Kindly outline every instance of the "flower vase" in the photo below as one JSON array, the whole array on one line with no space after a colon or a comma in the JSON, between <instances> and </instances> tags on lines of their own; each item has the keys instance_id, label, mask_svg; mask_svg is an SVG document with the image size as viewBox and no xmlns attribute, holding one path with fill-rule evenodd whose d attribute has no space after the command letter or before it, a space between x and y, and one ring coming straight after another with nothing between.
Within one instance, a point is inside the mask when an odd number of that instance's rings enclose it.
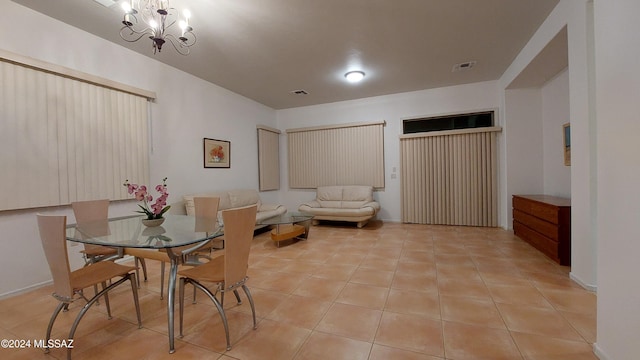
<instances>
[{"instance_id":1,"label":"flower vase","mask_svg":"<svg viewBox=\"0 0 640 360\"><path fill-rule=\"evenodd\" d=\"M165 218L160 218L158 219L142 219L142 223L144 226L151 227L156 227L161 225L165 220Z\"/></svg>"}]
</instances>

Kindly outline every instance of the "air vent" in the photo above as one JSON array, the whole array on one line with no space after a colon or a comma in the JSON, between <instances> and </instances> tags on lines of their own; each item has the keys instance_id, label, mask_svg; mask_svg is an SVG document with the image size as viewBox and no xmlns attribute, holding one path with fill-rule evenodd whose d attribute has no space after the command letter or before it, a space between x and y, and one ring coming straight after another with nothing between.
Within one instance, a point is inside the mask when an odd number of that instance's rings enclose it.
<instances>
[{"instance_id":1,"label":"air vent","mask_svg":"<svg viewBox=\"0 0 640 360\"><path fill-rule=\"evenodd\" d=\"M116 1L118 0L93 0L96 2L106 7L111 7L116 4Z\"/></svg>"},{"instance_id":2,"label":"air vent","mask_svg":"<svg viewBox=\"0 0 640 360\"><path fill-rule=\"evenodd\" d=\"M470 62L458 63L460 64L455 64L452 69L452 72L456 72L461 71L468 70L475 66L476 65L476 61L468 61Z\"/></svg>"},{"instance_id":3,"label":"air vent","mask_svg":"<svg viewBox=\"0 0 640 360\"><path fill-rule=\"evenodd\" d=\"M298 90L294 90L289 93L291 93L297 95L308 95L308 92L305 90L300 89Z\"/></svg>"}]
</instances>

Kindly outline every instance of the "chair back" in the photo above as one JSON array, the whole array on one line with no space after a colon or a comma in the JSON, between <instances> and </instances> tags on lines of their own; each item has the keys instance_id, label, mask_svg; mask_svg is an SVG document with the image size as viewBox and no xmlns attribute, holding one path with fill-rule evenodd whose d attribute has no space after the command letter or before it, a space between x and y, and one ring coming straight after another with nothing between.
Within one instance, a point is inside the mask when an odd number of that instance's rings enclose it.
<instances>
[{"instance_id":1,"label":"chair back","mask_svg":"<svg viewBox=\"0 0 640 360\"><path fill-rule=\"evenodd\" d=\"M232 287L246 278L249 253L253 237L256 219L257 208L256 204L251 206L238 208L223 211L222 214L224 223L225 241L225 264L224 271L225 289Z\"/></svg>"},{"instance_id":2,"label":"chair back","mask_svg":"<svg viewBox=\"0 0 640 360\"><path fill-rule=\"evenodd\" d=\"M54 295L59 298L71 300L73 296L73 291L70 278L71 271L69 265L65 232L66 226L66 216L55 216L43 215L37 214L38 226L42 244L54 283Z\"/></svg>"},{"instance_id":3,"label":"chair back","mask_svg":"<svg viewBox=\"0 0 640 360\"><path fill-rule=\"evenodd\" d=\"M108 218L109 199L101 199L99 200L93 200L73 202L71 204L77 224L80 225L86 223L90 223L100 221L105 221L100 232L104 232L104 235L107 235L109 230L107 222ZM98 252L105 247L99 245L87 244L83 244L85 251L92 252ZM99 234L95 233L94 236Z\"/></svg>"},{"instance_id":4,"label":"chair back","mask_svg":"<svg viewBox=\"0 0 640 360\"><path fill-rule=\"evenodd\" d=\"M217 215L220 199L217 197L194 197L194 206L196 221L196 232L204 232L211 233L216 231Z\"/></svg>"},{"instance_id":5,"label":"chair back","mask_svg":"<svg viewBox=\"0 0 640 360\"><path fill-rule=\"evenodd\" d=\"M90 200L86 201L72 202L71 204L76 220L78 224L108 219L108 213L109 199L102 199L100 200Z\"/></svg>"}]
</instances>

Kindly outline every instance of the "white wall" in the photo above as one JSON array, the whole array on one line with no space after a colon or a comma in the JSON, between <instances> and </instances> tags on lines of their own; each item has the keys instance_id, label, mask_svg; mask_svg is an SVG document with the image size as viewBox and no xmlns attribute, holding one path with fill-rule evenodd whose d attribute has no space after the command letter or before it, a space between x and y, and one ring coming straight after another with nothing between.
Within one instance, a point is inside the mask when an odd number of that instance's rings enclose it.
<instances>
[{"instance_id":1,"label":"white wall","mask_svg":"<svg viewBox=\"0 0 640 360\"><path fill-rule=\"evenodd\" d=\"M512 90L506 90L509 85L529 64L542 49L566 26L568 39L569 75L569 116L571 123L572 164L570 168L571 175L572 225L572 258L571 277L585 287L592 289L596 289L596 241L595 214L596 180L593 174L597 166L595 155L596 145L594 141L594 115L591 107L593 85L590 81L593 70L592 62L593 56L589 47L590 42L589 33L590 19L588 10L590 6L588 0L561 0L556 7L501 77L500 82L505 92L504 99L507 115L510 113L509 104L505 101ZM511 119L508 115L505 119L505 126L507 137L510 131ZM504 176L510 184L514 171L508 168ZM507 207L511 195L507 192L504 196L503 206ZM511 187L505 187L503 191L509 191ZM510 149L505 149L507 157Z\"/></svg>"},{"instance_id":2,"label":"white wall","mask_svg":"<svg viewBox=\"0 0 640 360\"><path fill-rule=\"evenodd\" d=\"M179 200L182 194L206 190L237 188L258 188L256 124L276 127L275 111L257 103L156 61L42 15L7 0L0 0L0 45L2 49L156 92L157 98L151 107L153 152L151 156L151 177L153 186L167 176L170 195L169 202ZM0 286L0 296L48 281L50 277L38 235L35 216L37 212L62 214L70 216L69 222L74 222L69 206L56 208L0 212L0 252L6 256L0 263L0 273L21 276L3 276ZM231 169L203 169L202 141L203 137L231 140ZM136 206L134 202L127 201L114 204L110 207L110 216L131 214ZM278 193L264 193L265 202L277 199ZM12 184L0 184L6 192ZM79 256L73 260L79 264Z\"/></svg>"},{"instance_id":3,"label":"white wall","mask_svg":"<svg viewBox=\"0 0 640 360\"><path fill-rule=\"evenodd\" d=\"M499 90L497 81L487 82L419 91L304 107L276 111L278 128L282 130L313 126L385 120L384 136L385 186L384 190L376 192L373 196L382 204L378 218L391 221L400 221L401 217L399 166L400 162L399 146L399 137L402 133L402 120L412 118L491 109L496 111L499 107ZM286 151L286 134L281 140L281 179L283 192L281 202L291 210L315 197L315 191L288 189L288 179ZM394 167L396 171L396 179L391 179ZM498 110L496 114L499 122L500 114ZM501 142L502 135L498 135Z\"/></svg>"},{"instance_id":4,"label":"white wall","mask_svg":"<svg viewBox=\"0 0 640 360\"><path fill-rule=\"evenodd\" d=\"M502 219L506 219L506 223L502 223L505 228L512 228L512 194L539 194L544 192L543 173L543 142L542 109L542 97L540 88L532 88L530 89L512 89L505 91L505 104L504 108L505 118L505 131L506 144L504 156L506 176L505 187L501 188L506 194L501 211Z\"/></svg>"},{"instance_id":5,"label":"white wall","mask_svg":"<svg viewBox=\"0 0 640 360\"><path fill-rule=\"evenodd\" d=\"M566 69L541 87L542 104L542 128L543 150L543 193L548 195L571 198L571 171L570 167L564 165L564 157L563 124L570 122L569 105L569 75Z\"/></svg>"},{"instance_id":6,"label":"white wall","mask_svg":"<svg viewBox=\"0 0 640 360\"><path fill-rule=\"evenodd\" d=\"M594 1L595 15L595 29L597 136L597 198L598 270L597 341L595 348L601 359L630 360L640 358L640 342L637 337L640 332L640 289L638 277L638 260L640 252L640 159L640 74L635 70L640 53L640 41L637 18L640 13L640 3L636 0Z\"/></svg>"}]
</instances>

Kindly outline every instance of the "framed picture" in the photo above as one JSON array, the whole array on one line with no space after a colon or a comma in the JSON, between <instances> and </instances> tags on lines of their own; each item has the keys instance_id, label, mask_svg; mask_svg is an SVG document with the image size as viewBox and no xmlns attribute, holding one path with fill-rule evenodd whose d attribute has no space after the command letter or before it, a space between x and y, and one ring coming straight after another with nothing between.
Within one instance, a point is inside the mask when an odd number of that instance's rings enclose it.
<instances>
[{"instance_id":1,"label":"framed picture","mask_svg":"<svg viewBox=\"0 0 640 360\"><path fill-rule=\"evenodd\" d=\"M204 162L204 168L230 168L230 142L228 141L205 138L203 140Z\"/></svg>"},{"instance_id":2,"label":"framed picture","mask_svg":"<svg viewBox=\"0 0 640 360\"><path fill-rule=\"evenodd\" d=\"M563 133L564 155L564 165L566 166L570 166L571 164L571 152L570 131L570 123L565 123L567 124L563 124Z\"/></svg>"}]
</instances>

